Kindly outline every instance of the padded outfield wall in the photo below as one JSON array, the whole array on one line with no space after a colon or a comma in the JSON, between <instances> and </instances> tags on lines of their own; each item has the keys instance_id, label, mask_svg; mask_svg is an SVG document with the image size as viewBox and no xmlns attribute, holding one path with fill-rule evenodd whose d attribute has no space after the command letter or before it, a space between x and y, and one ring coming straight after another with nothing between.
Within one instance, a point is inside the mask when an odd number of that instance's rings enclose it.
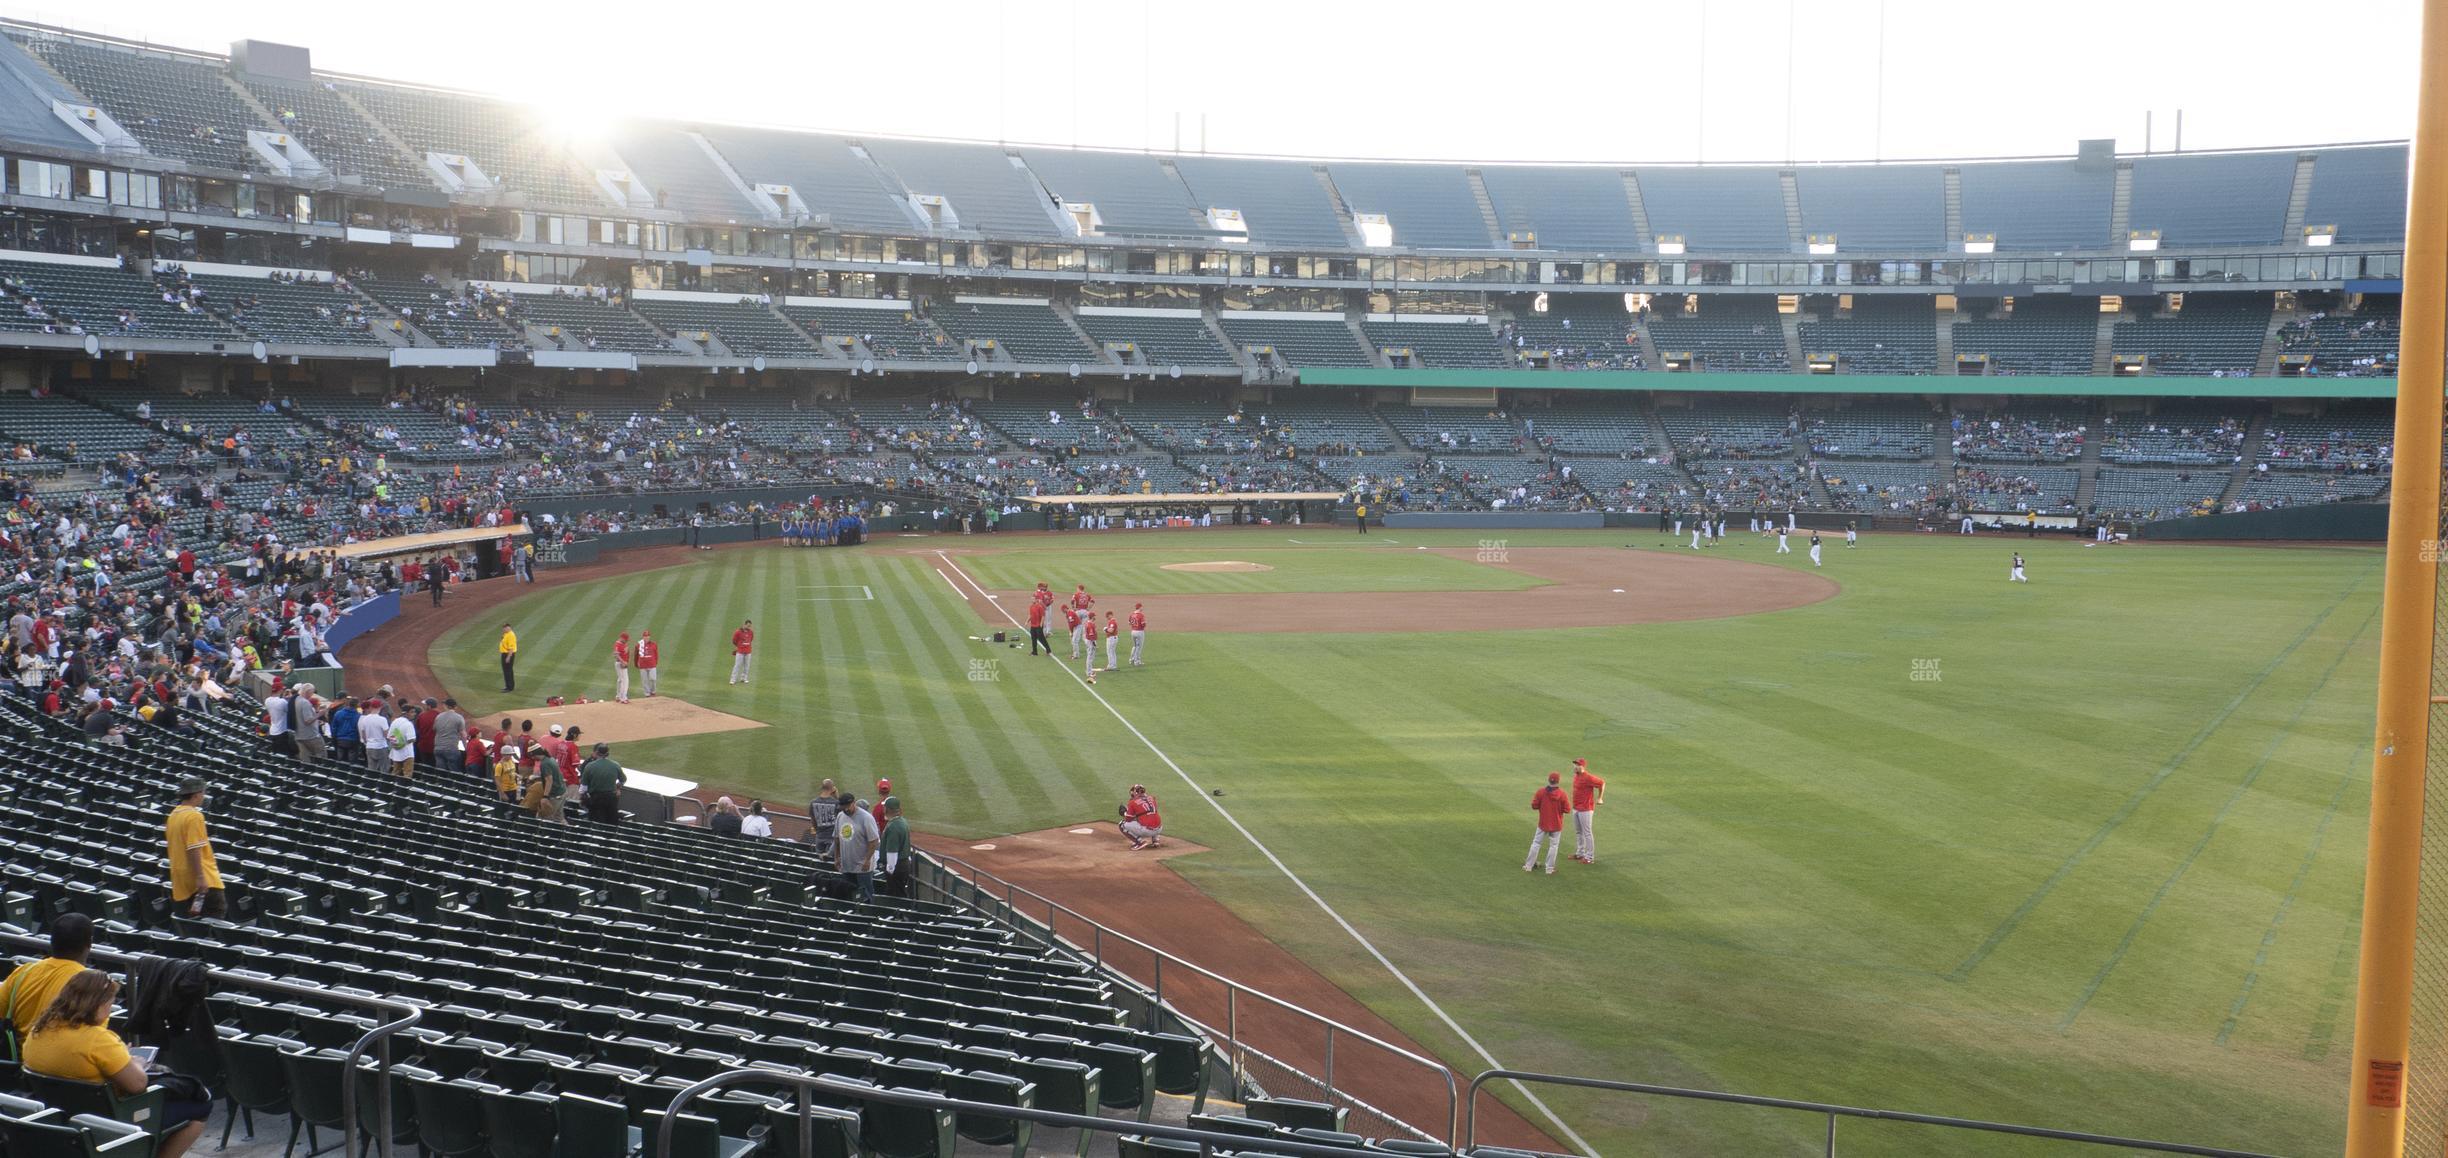
<instances>
[{"instance_id":1,"label":"padded outfield wall","mask_svg":"<svg viewBox=\"0 0 2448 1158\"><path fill-rule=\"evenodd\" d=\"M2138 528L2136 537L2153 540L2235 540L2380 542L2386 541L2389 506L2385 503L2337 503L2259 511L2209 515L2151 522Z\"/></svg>"}]
</instances>

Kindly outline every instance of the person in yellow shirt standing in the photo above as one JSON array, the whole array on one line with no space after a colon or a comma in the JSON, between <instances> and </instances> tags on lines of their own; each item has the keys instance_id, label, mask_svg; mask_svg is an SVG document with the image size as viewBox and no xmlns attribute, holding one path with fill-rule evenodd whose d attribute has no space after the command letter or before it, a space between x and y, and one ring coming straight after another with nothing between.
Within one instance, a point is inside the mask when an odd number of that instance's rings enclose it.
<instances>
[{"instance_id":1,"label":"person in yellow shirt standing","mask_svg":"<svg viewBox=\"0 0 2448 1158\"><path fill-rule=\"evenodd\" d=\"M515 661L518 649L518 639L510 624L504 622L498 647L503 681L503 691L508 692L515 690Z\"/></svg>"},{"instance_id":2,"label":"person in yellow shirt standing","mask_svg":"<svg viewBox=\"0 0 2448 1158\"><path fill-rule=\"evenodd\" d=\"M187 777L180 785L181 800L170 813L165 827L173 913L193 917L222 917L226 911L226 898L202 810L206 795L206 782L200 777Z\"/></svg>"},{"instance_id":3,"label":"person in yellow shirt standing","mask_svg":"<svg viewBox=\"0 0 2448 1158\"><path fill-rule=\"evenodd\" d=\"M86 968L92 942L92 919L82 914L70 913L58 917L51 926L49 957L17 967L0 984L0 1023L4 1023L22 1038L51 1003L68 980Z\"/></svg>"}]
</instances>

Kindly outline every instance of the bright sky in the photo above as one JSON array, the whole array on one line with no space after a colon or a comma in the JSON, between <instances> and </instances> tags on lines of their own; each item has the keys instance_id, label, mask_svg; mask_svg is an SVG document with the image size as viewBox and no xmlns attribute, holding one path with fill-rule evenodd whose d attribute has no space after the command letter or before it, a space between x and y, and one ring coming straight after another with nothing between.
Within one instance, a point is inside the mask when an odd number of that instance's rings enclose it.
<instances>
[{"instance_id":1,"label":"bright sky","mask_svg":"<svg viewBox=\"0 0 2448 1158\"><path fill-rule=\"evenodd\" d=\"M549 104L576 122L635 115L1021 142L1161 149L1202 147L1218 152L1477 160L1776 161L2071 153L2078 138L2115 136L2124 151L2143 148L2145 114L2156 111L2155 147L2170 148L2180 107L2188 149L2406 137L2415 105L2416 0L2328 0L2313 6L2258 0L1742 0L1395 4L1277 0L1130 3L1119 0L936 0L919 3L616 2L606 5L426 0L416 4L100 0L47 8L0 0L7 16L214 52L244 37L307 45L320 68L503 94Z\"/></svg>"}]
</instances>

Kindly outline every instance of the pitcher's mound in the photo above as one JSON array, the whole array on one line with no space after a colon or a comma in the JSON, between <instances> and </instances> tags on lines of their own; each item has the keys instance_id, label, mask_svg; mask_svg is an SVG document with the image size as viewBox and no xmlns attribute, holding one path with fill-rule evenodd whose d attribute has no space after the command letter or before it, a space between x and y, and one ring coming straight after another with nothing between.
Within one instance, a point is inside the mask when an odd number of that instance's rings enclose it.
<instances>
[{"instance_id":1,"label":"pitcher's mound","mask_svg":"<svg viewBox=\"0 0 2448 1158\"><path fill-rule=\"evenodd\" d=\"M1262 572L1274 570L1271 565L1242 561L1212 561L1168 564L1162 565L1162 569L1170 571L1193 572Z\"/></svg>"},{"instance_id":2,"label":"pitcher's mound","mask_svg":"<svg viewBox=\"0 0 2448 1158\"><path fill-rule=\"evenodd\" d=\"M1126 868L1132 862L1151 862L1210 850L1169 836L1154 848L1133 852L1128 841L1111 822L1086 826L1069 826L994 838L991 844L982 845L920 837L921 845L945 848L989 871L1000 871L1027 866L1031 871L1092 877Z\"/></svg>"},{"instance_id":3,"label":"pitcher's mound","mask_svg":"<svg viewBox=\"0 0 2448 1158\"><path fill-rule=\"evenodd\" d=\"M765 727L760 721L711 710L671 696L637 697L627 704L608 701L509 710L493 713L491 723L506 715L516 722L532 719L541 733L554 724L583 728L582 742L600 741L611 743Z\"/></svg>"}]
</instances>

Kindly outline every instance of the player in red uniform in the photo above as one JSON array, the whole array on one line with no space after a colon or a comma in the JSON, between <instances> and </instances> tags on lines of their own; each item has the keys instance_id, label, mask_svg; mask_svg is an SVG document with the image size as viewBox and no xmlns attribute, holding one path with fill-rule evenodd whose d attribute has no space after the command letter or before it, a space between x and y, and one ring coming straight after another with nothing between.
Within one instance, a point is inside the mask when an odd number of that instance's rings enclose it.
<instances>
[{"instance_id":1,"label":"player in red uniform","mask_svg":"<svg viewBox=\"0 0 2448 1158\"><path fill-rule=\"evenodd\" d=\"M1107 611L1103 626L1106 648L1106 660L1104 670L1110 672L1118 669L1118 647L1120 630L1115 613Z\"/></svg>"},{"instance_id":2,"label":"player in red uniform","mask_svg":"<svg viewBox=\"0 0 2448 1158\"><path fill-rule=\"evenodd\" d=\"M1132 644L1130 662L1130 666L1143 666L1143 651L1146 621L1142 604L1135 603L1128 620Z\"/></svg>"},{"instance_id":3,"label":"player in red uniform","mask_svg":"<svg viewBox=\"0 0 2448 1158\"><path fill-rule=\"evenodd\" d=\"M1562 787L1560 773L1551 772L1545 785L1535 792L1530 807L1538 816L1528 856L1523 867L1525 872L1532 872L1538 860L1542 841L1546 842L1546 873L1553 876L1559 850L1563 843L1563 816L1571 810L1569 797Z\"/></svg>"},{"instance_id":4,"label":"player in red uniform","mask_svg":"<svg viewBox=\"0 0 2448 1158\"><path fill-rule=\"evenodd\" d=\"M1075 592L1067 601L1067 609L1073 613L1068 619L1072 637L1072 647L1071 658L1077 659L1081 655L1083 635L1080 619L1088 614L1093 604L1093 597L1088 594L1083 585L1075 585Z\"/></svg>"},{"instance_id":5,"label":"player in red uniform","mask_svg":"<svg viewBox=\"0 0 2448 1158\"><path fill-rule=\"evenodd\" d=\"M636 665L642 679L644 694L650 698L656 695L659 661L659 647L652 637L651 630L643 630L640 635L636 651Z\"/></svg>"},{"instance_id":6,"label":"player in red uniform","mask_svg":"<svg viewBox=\"0 0 2448 1158\"><path fill-rule=\"evenodd\" d=\"M1582 863L1594 865L1595 853L1594 826L1594 811L1603 801L1604 780L1589 772L1586 758L1577 758L1574 762L1575 771L1571 787L1572 809L1576 851L1572 858Z\"/></svg>"},{"instance_id":7,"label":"player in red uniform","mask_svg":"<svg viewBox=\"0 0 2448 1158\"><path fill-rule=\"evenodd\" d=\"M1067 629L1073 644L1070 658L1077 659L1080 653L1081 635L1080 631L1082 619L1081 613L1078 608L1066 604L1062 609Z\"/></svg>"},{"instance_id":8,"label":"player in red uniform","mask_svg":"<svg viewBox=\"0 0 2448 1158\"><path fill-rule=\"evenodd\" d=\"M1086 683L1095 684L1097 668L1096 653L1099 634L1097 622L1092 614L1079 616L1075 632L1084 631L1085 639L1085 664Z\"/></svg>"},{"instance_id":9,"label":"player in red uniform","mask_svg":"<svg viewBox=\"0 0 2448 1158\"><path fill-rule=\"evenodd\" d=\"M1142 785L1135 784L1130 787L1129 796L1122 808L1120 826L1122 832L1132 840L1131 849L1137 851L1160 846L1162 823L1157 804Z\"/></svg>"},{"instance_id":10,"label":"player in red uniform","mask_svg":"<svg viewBox=\"0 0 2448 1158\"><path fill-rule=\"evenodd\" d=\"M621 631L612 648L612 660L615 670L615 703L629 703L629 688L632 663L632 647L629 632Z\"/></svg>"},{"instance_id":11,"label":"player in red uniform","mask_svg":"<svg viewBox=\"0 0 2448 1158\"><path fill-rule=\"evenodd\" d=\"M1040 653L1038 649L1042 646L1046 655L1053 656L1051 645L1045 633L1045 625L1048 604L1047 600L1032 599L1028 612L1028 626L1030 634L1032 657Z\"/></svg>"},{"instance_id":12,"label":"player in red uniform","mask_svg":"<svg viewBox=\"0 0 2448 1158\"><path fill-rule=\"evenodd\" d=\"M746 683L749 679L754 637L753 620L744 620L742 626L732 634L734 655L730 684Z\"/></svg>"}]
</instances>

